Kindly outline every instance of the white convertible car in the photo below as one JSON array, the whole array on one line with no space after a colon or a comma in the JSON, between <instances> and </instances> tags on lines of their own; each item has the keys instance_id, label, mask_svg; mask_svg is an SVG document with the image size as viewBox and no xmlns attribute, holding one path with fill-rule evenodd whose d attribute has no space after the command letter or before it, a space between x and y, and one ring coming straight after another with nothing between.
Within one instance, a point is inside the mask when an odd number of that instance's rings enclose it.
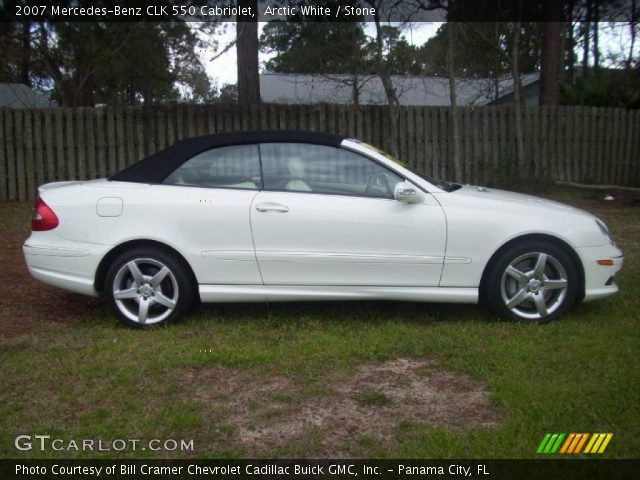
<instances>
[{"instance_id":1,"label":"white convertible car","mask_svg":"<svg viewBox=\"0 0 640 480\"><path fill-rule=\"evenodd\" d=\"M386 299L431 302L474 303L482 301L500 316L530 322L546 322L559 316L578 301L599 299L617 292L614 276L624 260L604 223L587 212L541 198L426 178L376 149L357 140L313 132L267 131L215 135L188 139L152 155L106 179L50 183L40 187L32 222L32 233L22 248L32 276L49 284L86 295L104 295L124 325L145 326L169 323L183 316L194 301L217 302Z\"/></svg>"}]
</instances>

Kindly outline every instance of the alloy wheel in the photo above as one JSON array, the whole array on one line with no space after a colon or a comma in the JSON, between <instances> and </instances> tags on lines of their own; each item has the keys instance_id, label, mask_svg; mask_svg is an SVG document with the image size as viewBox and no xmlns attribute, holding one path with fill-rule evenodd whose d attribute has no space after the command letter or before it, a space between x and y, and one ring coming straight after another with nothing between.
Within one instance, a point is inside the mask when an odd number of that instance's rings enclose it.
<instances>
[{"instance_id":1,"label":"alloy wheel","mask_svg":"<svg viewBox=\"0 0 640 480\"><path fill-rule=\"evenodd\" d=\"M169 316L177 306L179 293L178 283L174 274L168 267L158 260L150 258L137 258L124 263L115 275L112 287L113 299L119 311L131 321L141 324L153 324L161 322Z\"/></svg>"},{"instance_id":2,"label":"alloy wheel","mask_svg":"<svg viewBox=\"0 0 640 480\"><path fill-rule=\"evenodd\" d=\"M502 276L501 283L501 296L506 307L515 315L526 320L540 320L552 314L561 307L567 295L568 283L568 277L565 269L559 260L547 253L541 252L532 252L519 256L509 263Z\"/></svg>"}]
</instances>

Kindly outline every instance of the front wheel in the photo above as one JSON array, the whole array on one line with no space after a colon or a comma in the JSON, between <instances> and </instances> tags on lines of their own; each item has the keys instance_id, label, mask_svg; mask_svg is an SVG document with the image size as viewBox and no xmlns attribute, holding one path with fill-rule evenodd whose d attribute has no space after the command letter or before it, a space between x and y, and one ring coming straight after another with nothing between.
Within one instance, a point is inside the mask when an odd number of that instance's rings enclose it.
<instances>
[{"instance_id":1,"label":"front wheel","mask_svg":"<svg viewBox=\"0 0 640 480\"><path fill-rule=\"evenodd\" d=\"M561 315L576 302L578 295L578 275L576 267L570 256L561 248L551 243L541 242L528 242L522 245L515 245L502 252L492 265L486 281L484 295L490 308L499 316L526 322L544 323L553 320Z\"/></svg>"},{"instance_id":2,"label":"front wheel","mask_svg":"<svg viewBox=\"0 0 640 480\"><path fill-rule=\"evenodd\" d=\"M105 284L105 294L119 320L128 327L146 327L166 324L177 320L185 314L193 302L195 287L185 266L161 249L150 248L136 248L119 256L112 264L107 273Z\"/></svg>"}]
</instances>

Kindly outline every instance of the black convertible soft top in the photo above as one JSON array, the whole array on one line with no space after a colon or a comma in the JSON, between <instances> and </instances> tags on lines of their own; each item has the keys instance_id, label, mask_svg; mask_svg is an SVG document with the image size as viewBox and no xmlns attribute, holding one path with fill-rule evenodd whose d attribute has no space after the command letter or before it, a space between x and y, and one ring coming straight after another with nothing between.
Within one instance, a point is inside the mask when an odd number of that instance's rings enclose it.
<instances>
[{"instance_id":1,"label":"black convertible soft top","mask_svg":"<svg viewBox=\"0 0 640 480\"><path fill-rule=\"evenodd\" d=\"M238 132L195 137L182 140L171 146L155 153L120 171L111 176L109 180L148 183L160 183L179 166L197 154L216 147L260 143L306 143L338 147L345 137L329 134L316 132L285 130Z\"/></svg>"}]
</instances>

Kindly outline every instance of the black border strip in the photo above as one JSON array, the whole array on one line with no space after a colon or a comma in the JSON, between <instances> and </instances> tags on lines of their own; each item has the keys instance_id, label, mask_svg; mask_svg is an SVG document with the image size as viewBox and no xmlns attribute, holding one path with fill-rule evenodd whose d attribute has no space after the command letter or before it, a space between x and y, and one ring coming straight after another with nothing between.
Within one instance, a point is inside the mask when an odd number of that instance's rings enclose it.
<instances>
[{"instance_id":1,"label":"black border strip","mask_svg":"<svg viewBox=\"0 0 640 480\"><path fill-rule=\"evenodd\" d=\"M401 459L387 460L313 459L279 460L264 459L256 460L243 459L201 460L105 460L0 460L0 478L5 479L99 479L176 479L187 478L191 480L233 478L289 479L348 478L360 480L382 480L404 478L416 478L461 479L465 478L486 479L563 479L623 479L634 478L640 469L640 460L625 460L563 459L557 457L528 460L455 460L407 460Z\"/></svg>"},{"instance_id":2,"label":"black border strip","mask_svg":"<svg viewBox=\"0 0 640 480\"><path fill-rule=\"evenodd\" d=\"M87 1L77 0L41 0L37 2L25 0L7 0L0 5L0 21L20 22L29 21L69 22L96 21L138 22L143 21L159 22L172 21L216 22L255 21L266 22L271 20L322 22L373 22L377 18L383 22L439 22L447 20L463 22L517 21L532 22L566 21L569 5L573 6L573 18L579 20L587 15L586 9L577 2L568 0L357 0L322 1L318 0L257 0L257 9L244 6L250 2L239 0L126 0L115 2L100 0ZM595 0L598 6L598 21L610 21L627 22L632 19L632 0ZM553 2L562 2L564 8L558 9L548 7ZM313 10L313 14L303 14L303 5L308 11ZM636 1L636 19L639 8Z\"/></svg>"}]
</instances>

